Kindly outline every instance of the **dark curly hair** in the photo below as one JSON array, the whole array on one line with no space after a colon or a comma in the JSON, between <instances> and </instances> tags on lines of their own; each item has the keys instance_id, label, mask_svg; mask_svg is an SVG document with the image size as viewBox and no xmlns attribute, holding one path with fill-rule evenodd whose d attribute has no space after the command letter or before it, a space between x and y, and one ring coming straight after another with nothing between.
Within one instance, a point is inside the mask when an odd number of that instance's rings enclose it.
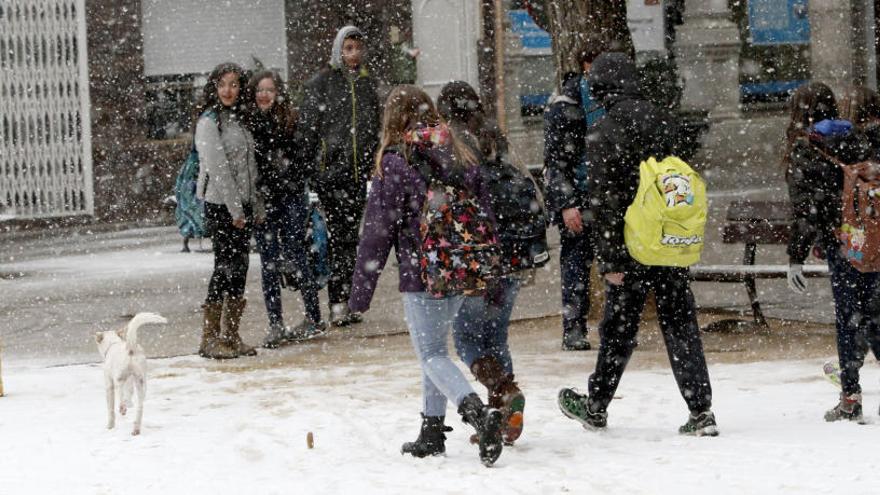
<instances>
[{"instance_id":1,"label":"dark curly hair","mask_svg":"<svg viewBox=\"0 0 880 495\"><path fill-rule=\"evenodd\" d=\"M242 67L235 63L227 62L218 65L211 72L203 89L201 98L199 104L196 106L194 120L197 122L200 117L206 112L213 111L218 114L223 111L230 110L240 113L244 117L248 116L244 109L244 104L247 99L245 94L248 80L248 74ZM218 91L218 84L222 77L230 73L234 73L238 75L239 81L240 93L234 107L229 109L222 104L219 98Z\"/></svg>"}]
</instances>

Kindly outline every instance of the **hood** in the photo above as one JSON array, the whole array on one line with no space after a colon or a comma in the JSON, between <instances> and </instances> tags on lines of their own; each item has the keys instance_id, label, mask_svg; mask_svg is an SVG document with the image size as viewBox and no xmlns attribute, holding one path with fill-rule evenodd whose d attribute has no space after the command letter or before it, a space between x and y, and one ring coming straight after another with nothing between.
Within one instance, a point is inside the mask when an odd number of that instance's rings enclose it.
<instances>
[{"instance_id":1,"label":"hood","mask_svg":"<svg viewBox=\"0 0 880 495\"><path fill-rule=\"evenodd\" d=\"M582 75L575 72L568 72L563 77L563 81L561 87L561 95L571 99L578 103L581 103L581 95L580 86Z\"/></svg>"},{"instance_id":2,"label":"hood","mask_svg":"<svg viewBox=\"0 0 880 495\"><path fill-rule=\"evenodd\" d=\"M330 65L335 68L336 67L343 67L342 52L342 47L345 39L355 35L364 38L363 32L354 26L348 25L339 30L333 43L331 54Z\"/></svg>"},{"instance_id":3,"label":"hood","mask_svg":"<svg viewBox=\"0 0 880 495\"><path fill-rule=\"evenodd\" d=\"M601 102L604 106L608 100L621 96L641 96L638 84L638 73L634 64L625 54L618 52L608 52L602 54L594 60L589 73L588 80L593 97L597 102Z\"/></svg>"}]
</instances>

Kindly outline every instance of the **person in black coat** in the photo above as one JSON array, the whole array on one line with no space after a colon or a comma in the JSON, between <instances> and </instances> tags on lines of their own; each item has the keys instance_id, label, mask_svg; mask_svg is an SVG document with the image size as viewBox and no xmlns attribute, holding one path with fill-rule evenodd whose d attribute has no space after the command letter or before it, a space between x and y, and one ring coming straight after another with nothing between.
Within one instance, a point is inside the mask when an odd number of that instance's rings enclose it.
<instances>
[{"instance_id":1,"label":"person in black coat","mask_svg":"<svg viewBox=\"0 0 880 495\"><path fill-rule=\"evenodd\" d=\"M802 272L804 263L815 244L817 253L827 260L835 305L838 356L840 369L841 391L838 404L824 414L826 421L848 420L859 421L862 417L862 403L859 373L868 347L866 335L872 325L876 331L876 322L871 322L871 298L880 283L880 273L860 273L844 256L835 230L841 226L843 174L840 165L861 162L872 155L868 138L855 130L852 122L840 119L834 94L826 84L815 82L799 87L790 99L791 117L786 134L786 152L783 159L792 207L791 235L788 245L789 265L788 282L794 293L803 294L808 286ZM858 118L860 112L855 102L847 102L850 116Z\"/></svg>"},{"instance_id":2,"label":"person in black coat","mask_svg":"<svg viewBox=\"0 0 880 495\"><path fill-rule=\"evenodd\" d=\"M678 431L683 434L717 435L718 431L711 408L711 388L696 317L696 309L686 268L641 265L630 257L624 242L624 216L639 187L639 164L650 157L662 158L673 154L677 124L669 114L650 103L640 93L635 65L623 53L604 53L595 60L589 75L589 83L595 97L607 111L587 134L586 154L589 168L589 203L599 270L606 282L606 296L603 320L600 324L600 348L595 370L589 379L589 396L564 387L559 394L559 406L565 415L586 425L601 428L607 425L607 410L634 348L641 315L648 292L653 290L656 298L658 318L675 379L690 412L688 420Z\"/></svg>"},{"instance_id":3,"label":"person in black coat","mask_svg":"<svg viewBox=\"0 0 880 495\"><path fill-rule=\"evenodd\" d=\"M324 332L326 326L321 317L317 286L313 269L309 263L307 233L310 212L305 183L311 172L306 164L295 162L294 113L286 93L284 83L279 74L273 71L261 71L251 77L247 88L254 99L250 125L255 145L255 157L259 174L258 187L266 205L266 221L257 227L255 237L260 251L262 288L269 324L268 333L262 345L267 348L276 348L285 343L315 337ZM299 325L289 328L285 326L282 307L281 280L283 272L295 277L303 299L306 317Z\"/></svg>"},{"instance_id":4,"label":"person in black coat","mask_svg":"<svg viewBox=\"0 0 880 495\"><path fill-rule=\"evenodd\" d=\"M363 64L364 50L363 33L353 26L346 26L339 31L333 46L330 66L322 69L305 84L301 113L297 129L301 162L311 164L317 171L311 185L319 197L326 216L329 233L328 258L331 271L328 288L332 325L341 326L360 321L360 315L349 313L346 303L349 297L358 240L358 230L366 202L366 185L379 144L381 109L377 92L377 83Z\"/></svg>"},{"instance_id":5,"label":"person in black coat","mask_svg":"<svg viewBox=\"0 0 880 495\"><path fill-rule=\"evenodd\" d=\"M560 94L553 98L545 115L545 134L544 165L546 210L551 214L551 221L559 228L561 241L560 254L561 289L563 312L563 350L589 350L587 319L590 308L590 271L594 258L594 250L589 219L584 217L588 209L587 165L585 151L587 129L605 112L590 95L590 88L585 79L594 60L604 49L604 44L598 41L590 41L579 59L584 73L571 72L564 76Z\"/></svg>"},{"instance_id":6,"label":"person in black coat","mask_svg":"<svg viewBox=\"0 0 880 495\"><path fill-rule=\"evenodd\" d=\"M880 163L880 95L875 91L863 86L855 86L848 89L841 100L840 109L841 117L853 123L857 130L864 138L869 149L868 158L876 163ZM866 331L867 341L876 359L880 359L880 283L878 283L866 306L866 313L872 321ZM880 170L876 170L879 175Z\"/></svg>"}]
</instances>

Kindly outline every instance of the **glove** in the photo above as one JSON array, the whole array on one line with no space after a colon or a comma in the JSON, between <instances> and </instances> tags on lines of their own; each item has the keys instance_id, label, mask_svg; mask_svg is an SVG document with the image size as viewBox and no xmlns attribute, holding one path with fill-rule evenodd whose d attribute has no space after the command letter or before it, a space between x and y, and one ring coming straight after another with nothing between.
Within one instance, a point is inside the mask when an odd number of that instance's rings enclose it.
<instances>
[{"instance_id":1,"label":"glove","mask_svg":"<svg viewBox=\"0 0 880 495\"><path fill-rule=\"evenodd\" d=\"M787 275L788 285L792 291L798 294L803 294L807 288L806 280L803 274L803 264L790 264Z\"/></svg>"}]
</instances>

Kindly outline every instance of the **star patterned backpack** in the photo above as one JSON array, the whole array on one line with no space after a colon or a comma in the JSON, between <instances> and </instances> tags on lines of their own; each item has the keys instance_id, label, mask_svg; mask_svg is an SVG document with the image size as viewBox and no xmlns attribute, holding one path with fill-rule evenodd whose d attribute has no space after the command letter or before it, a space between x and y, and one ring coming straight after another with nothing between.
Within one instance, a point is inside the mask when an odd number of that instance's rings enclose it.
<instances>
[{"instance_id":1,"label":"star patterned backpack","mask_svg":"<svg viewBox=\"0 0 880 495\"><path fill-rule=\"evenodd\" d=\"M485 290L489 281L499 276L501 267L501 250L491 216L475 195L456 180L442 180L430 165L420 146L414 146L411 159L427 184L425 200L420 215L420 261L422 280L428 293L435 297L442 297L459 294L478 295ZM419 141L412 138L411 143Z\"/></svg>"}]
</instances>

